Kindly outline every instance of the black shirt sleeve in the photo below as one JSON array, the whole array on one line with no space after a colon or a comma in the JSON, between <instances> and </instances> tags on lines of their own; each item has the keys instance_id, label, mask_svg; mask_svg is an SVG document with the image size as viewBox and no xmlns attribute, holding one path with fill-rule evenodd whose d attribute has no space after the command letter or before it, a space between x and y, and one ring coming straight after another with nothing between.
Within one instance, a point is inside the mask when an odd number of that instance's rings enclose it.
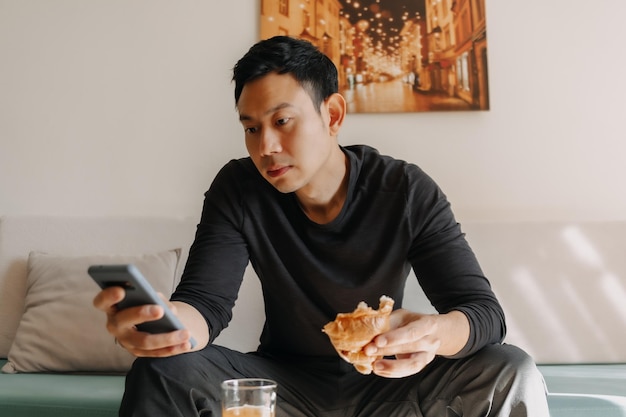
<instances>
[{"instance_id":1,"label":"black shirt sleeve","mask_svg":"<svg viewBox=\"0 0 626 417\"><path fill-rule=\"evenodd\" d=\"M241 197L237 190L237 179L232 166L237 163L233 161L219 172L205 196L202 214L181 280L171 299L188 303L198 310L204 317L210 329L210 344L228 324L232 317L232 312L248 261L248 252L245 240L240 231L242 222L240 204L237 200Z\"/></svg>"},{"instance_id":2,"label":"black shirt sleeve","mask_svg":"<svg viewBox=\"0 0 626 417\"><path fill-rule=\"evenodd\" d=\"M408 165L407 195L411 212L408 217L413 221L412 227L415 237L410 249L409 256L413 269L424 292L438 312L445 313L455 310L463 312L470 322L470 335L467 345L454 357L463 357L471 354L488 344L501 342L505 335L506 329L504 313L490 285L452 212L450 205L445 195L433 181L416 167Z\"/></svg>"}]
</instances>

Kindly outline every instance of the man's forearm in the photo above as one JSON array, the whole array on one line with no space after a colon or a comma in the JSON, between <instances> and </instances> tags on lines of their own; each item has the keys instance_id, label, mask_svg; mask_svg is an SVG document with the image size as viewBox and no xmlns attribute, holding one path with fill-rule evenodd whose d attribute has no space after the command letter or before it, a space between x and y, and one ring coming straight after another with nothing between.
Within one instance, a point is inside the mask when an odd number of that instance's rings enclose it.
<instances>
[{"instance_id":1,"label":"man's forearm","mask_svg":"<svg viewBox=\"0 0 626 417\"><path fill-rule=\"evenodd\" d=\"M466 345L469 339L470 333L470 326L469 321L466 315L459 311L451 311L451 312L437 316L437 333L441 342L437 354L443 356L453 356L460 352Z\"/></svg>"},{"instance_id":2,"label":"man's forearm","mask_svg":"<svg viewBox=\"0 0 626 417\"><path fill-rule=\"evenodd\" d=\"M177 310L177 314L182 323L191 334L191 335L196 341L196 346L193 350L199 350L205 348L209 341L209 330L206 321L199 311L190 305L179 301L172 301Z\"/></svg>"}]
</instances>

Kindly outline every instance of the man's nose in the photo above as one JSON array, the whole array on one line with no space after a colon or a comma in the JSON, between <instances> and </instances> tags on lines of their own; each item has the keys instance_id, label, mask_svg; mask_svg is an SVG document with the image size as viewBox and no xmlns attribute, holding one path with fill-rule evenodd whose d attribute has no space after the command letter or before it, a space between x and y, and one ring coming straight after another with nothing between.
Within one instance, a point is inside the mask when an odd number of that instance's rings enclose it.
<instances>
[{"instance_id":1,"label":"man's nose","mask_svg":"<svg viewBox=\"0 0 626 417\"><path fill-rule=\"evenodd\" d=\"M271 129L263 129L260 140L259 145L259 152L261 156L265 156L280 152L282 148L279 136Z\"/></svg>"}]
</instances>

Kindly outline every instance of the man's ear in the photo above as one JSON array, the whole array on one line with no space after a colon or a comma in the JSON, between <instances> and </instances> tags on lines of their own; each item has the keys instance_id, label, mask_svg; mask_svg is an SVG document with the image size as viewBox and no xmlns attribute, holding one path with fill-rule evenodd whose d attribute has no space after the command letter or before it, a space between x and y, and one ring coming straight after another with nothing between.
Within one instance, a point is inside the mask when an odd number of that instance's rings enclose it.
<instances>
[{"instance_id":1,"label":"man's ear","mask_svg":"<svg viewBox=\"0 0 626 417\"><path fill-rule=\"evenodd\" d=\"M345 99L342 95L338 93L334 93L329 97L325 100L328 110L330 118L329 121L329 130L332 136L337 136L344 120L347 111L347 107Z\"/></svg>"}]
</instances>

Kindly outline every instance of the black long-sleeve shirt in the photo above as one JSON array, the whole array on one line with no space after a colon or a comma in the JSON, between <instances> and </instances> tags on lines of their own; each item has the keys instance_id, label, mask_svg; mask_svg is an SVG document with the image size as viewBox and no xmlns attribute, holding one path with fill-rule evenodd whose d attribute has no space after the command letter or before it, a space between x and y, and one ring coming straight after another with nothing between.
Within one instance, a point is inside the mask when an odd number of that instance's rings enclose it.
<instances>
[{"instance_id":1,"label":"black long-sleeve shirt","mask_svg":"<svg viewBox=\"0 0 626 417\"><path fill-rule=\"evenodd\" d=\"M487 344L501 341L505 333L504 314L459 226L443 193L431 178L415 165L381 155L368 146L350 146L342 148L349 159L349 181L347 197L340 213L332 222L322 225L313 222L302 212L294 194L280 193L262 177L248 157L231 161L221 169L206 194L202 215L182 279L171 299L192 304L205 318L211 331L211 342L228 324L246 266L250 260L261 282L265 304L266 320L260 340L259 350L276 354L322 356L337 354L321 328L339 312L352 311L360 300L377 307L380 295L390 296L396 301L395 308L401 307L406 278L412 267L426 295L439 313L461 310L470 320L470 340L457 357L469 355Z\"/></svg>"}]
</instances>

